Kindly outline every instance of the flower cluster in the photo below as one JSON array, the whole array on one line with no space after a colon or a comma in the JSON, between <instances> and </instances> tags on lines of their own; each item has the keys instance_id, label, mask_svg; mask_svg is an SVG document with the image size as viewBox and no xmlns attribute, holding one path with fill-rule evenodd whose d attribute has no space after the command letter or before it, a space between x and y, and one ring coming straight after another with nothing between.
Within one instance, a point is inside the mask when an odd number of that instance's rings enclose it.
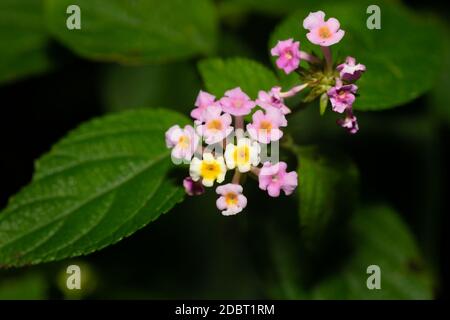
<instances>
[{"instance_id":1,"label":"flower cluster","mask_svg":"<svg viewBox=\"0 0 450 320\"><path fill-rule=\"evenodd\" d=\"M300 42L289 39L281 41L271 50L271 54L277 57L276 66L288 74L296 70L303 82L285 91L278 85L268 91L260 90L257 99L253 100L239 87L228 90L220 99L209 93L200 91L195 102L195 107L191 112L191 116L194 120L193 126L187 125L183 128L175 125L168 129L165 136L167 148L171 148L172 160L176 163L189 163L189 177L184 179L183 185L188 195L199 195L205 193L205 188L224 182L228 171L234 171L231 181L216 188L216 192L219 196L216 202L217 208L225 215L234 215L242 211L247 205L247 199L243 194L242 178L248 174L258 179L260 189L266 191L270 197L279 197L282 190L286 196L292 194L299 182L296 171L287 172L287 163L278 160L278 150L271 149L270 157L263 153L270 146L276 145L283 136L283 130L288 124L286 116L293 112L285 103L285 99L295 96L304 90L309 88L309 93L303 102L309 102L320 96L321 104L324 99L331 102L332 110L338 113L345 113L345 118L338 120L338 124L352 133L358 132L358 124L352 109L358 87L354 84L365 70L365 65L357 64L354 58L348 56L345 62L334 67L329 46L338 43L345 34L336 18L325 19L325 14L321 11L308 14L303 23L303 27L309 31L306 36L309 41L320 46L324 56L323 60L314 55L300 50ZM308 70L300 66L301 59L307 61L310 66ZM245 120L251 119L248 124Z\"/></svg>"},{"instance_id":2,"label":"flower cluster","mask_svg":"<svg viewBox=\"0 0 450 320\"><path fill-rule=\"evenodd\" d=\"M281 190L287 195L292 194L297 185L297 172L288 172L286 163L275 160L263 161L261 146L281 139L283 135L282 128L287 126L287 120L285 116L291 111L284 103L284 98L290 96L291 92L282 92L280 87L274 87L268 92L260 91L257 99L254 101L238 87L225 92L222 98L216 100L215 96L203 91L199 93L190 116L194 119L194 126L188 125L181 129L178 125L172 126L166 133L166 146L172 149L172 158L175 163L189 162L189 177L184 179L183 184L187 195L199 195L205 192L205 187L212 187L216 181L219 185L225 180L226 174L230 169L235 171L231 182L217 187L216 191L219 196L216 205L223 215L233 215L242 211L247 206L247 200L243 193L241 182L243 176L248 173L257 178L261 189L267 191L270 197L279 197ZM252 121L246 125L243 117L252 114ZM261 109L255 111L258 105ZM275 155L269 156L272 160Z\"/></svg>"},{"instance_id":3,"label":"flower cluster","mask_svg":"<svg viewBox=\"0 0 450 320\"><path fill-rule=\"evenodd\" d=\"M304 102L308 102L322 95L326 95L331 103L332 110L338 113L345 113L345 118L337 121L338 124L344 128L350 133L355 134L359 129L358 124L352 108L358 87L353 83L360 78L362 74L367 68L363 65L356 62L355 58L348 56L345 62L334 67L331 53L330 46L341 41L345 34L344 30L340 29L340 24L338 20L334 18L325 19L325 13L321 11L311 13L303 20L303 27L309 31L306 36L309 41L314 44L320 46L324 56L324 63L317 56L304 52L300 50L300 42L295 42L292 38L286 40L278 41L277 45L271 50L272 55L277 57L276 63L277 67L281 69L287 74L300 69L300 61L304 60L312 66L309 70L302 70L298 71L305 82L305 86L309 86L312 90Z\"/></svg>"}]
</instances>

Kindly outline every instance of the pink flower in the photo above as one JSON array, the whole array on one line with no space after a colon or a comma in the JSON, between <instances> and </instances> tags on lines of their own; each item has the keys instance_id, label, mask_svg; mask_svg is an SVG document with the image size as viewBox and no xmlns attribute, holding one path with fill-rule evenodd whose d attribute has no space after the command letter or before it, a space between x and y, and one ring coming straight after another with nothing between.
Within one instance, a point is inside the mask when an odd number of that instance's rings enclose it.
<instances>
[{"instance_id":1,"label":"pink flower","mask_svg":"<svg viewBox=\"0 0 450 320\"><path fill-rule=\"evenodd\" d=\"M199 143L199 138L195 132L194 128L190 125L186 125L182 130L178 125L174 125L166 131L165 135L166 143L167 147L172 149L171 155L173 160L179 160L183 159L187 161L190 161Z\"/></svg>"},{"instance_id":2,"label":"pink flower","mask_svg":"<svg viewBox=\"0 0 450 320\"><path fill-rule=\"evenodd\" d=\"M365 65L358 63L357 65L355 58L348 56L345 61L346 62L337 66L336 70L340 72L340 78L345 81L352 82L356 81L357 80L361 77L362 73L366 71L366 69Z\"/></svg>"},{"instance_id":3,"label":"pink flower","mask_svg":"<svg viewBox=\"0 0 450 320\"><path fill-rule=\"evenodd\" d=\"M292 38L287 40L279 41L275 47L271 49L272 56L278 56L278 59L276 61L277 67L284 70L285 73L288 74L298 68L300 61L300 42L294 42Z\"/></svg>"},{"instance_id":4,"label":"pink flower","mask_svg":"<svg viewBox=\"0 0 450 320\"><path fill-rule=\"evenodd\" d=\"M310 31L307 35L308 40L312 43L317 45L326 46L330 46L339 42L343 38L345 31L341 30L339 21L335 18L331 18L326 21L324 20L325 14L323 11L311 12L304 20L302 26Z\"/></svg>"},{"instance_id":5,"label":"pink flower","mask_svg":"<svg viewBox=\"0 0 450 320\"><path fill-rule=\"evenodd\" d=\"M346 109L350 109L355 100L355 94L357 90L357 86L353 84L343 85L341 80L337 78L335 86L329 89L327 93L330 99L332 106L333 111L340 113L344 112Z\"/></svg>"},{"instance_id":6,"label":"pink flower","mask_svg":"<svg viewBox=\"0 0 450 320\"><path fill-rule=\"evenodd\" d=\"M233 131L233 127L230 126L232 121L231 117L228 113L222 114L222 110L219 106L211 105L205 110L203 114L204 120L204 124L197 126L197 133L205 138L205 142L208 144L213 144L219 142L225 138Z\"/></svg>"},{"instance_id":7,"label":"pink flower","mask_svg":"<svg viewBox=\"0 0 450 320\"><path fill-rule=\"evenodd\" d=\"M216 204L218 209L222 210L222 214L226 216L234 215L242 211L246 207L247 203L247 199L242 193L243 189L241 185L229 183L230 184L223 185L216 188L216 193L222 196L217 199Z\"/></svg>"},{"instance_id":8,"label":"pink flower","mask_svg":"<svg viewBox=\"0 0 450 320\"><path fill-rule=\"evenodd\" d=\"M220 99L220 103L222 107L224 112L227 112L235 116L241 116L246 115L250 113L255 104L252 100L250 100L249 96L242 91L240 87L236 87L235 89L229 90L225 92L225 97Z\"/></svg>"},{"instance_id":9,"label":"pink flower","mask_svg":"<svg viewBox=\"0 0 450 320\"><path fill-rule=\"evenodd\" d=\"M186 193L191 196L204 194L203 193L205 192L205 189L201 182L202 181L193 181L191 177L188 177L183 180L183 185Z\"/></svg>"},{"instance_id":10,"label":"pink flower","mask_svg":"<svg viewBox=\"0 0 450 320\"><path fill-rule=\"evenodd\" d=\"M354 115L351 110L349 111L348 111L345 118L337 120L337 124L346 129L350 134L354 134L358 132L359 128L358 124L357 119Z\"/></svg>"},{"instance_id":11,"label":"pink flower","mask_svg":"<svg viewBox=\"0 0 450 320\"><path fill-rule=\"evenodd\" d=\"M286 195L291 195L297 186L298 180L297 173L294 171L290 172L286 172L287 166L286 162L280 162L273 165L269 162L265 162L259 173L259 188L263 190L267 190L269 195L272 197L278 197L280 194L280 190L283 190Z\"/></svg>"},{"instance_id":12,"label":"pink flower","mask_svg":"<svg viewBox=\"0 0 450 320\"><path fill-rule=\"evenodd\" d=\"M277 87L273 87L269 92L261 91L259 91L258 95L258 99L256 100L256 104L266 110L273 107L274 108L279 109L284 115L290 113L291 111L284 103L284 98L280 96L281 91L281 87L275 86Z\"/></svg>"},{"instance_id":13,"label":"pink flower","mask_svg":"<svg viewBox=\"0 0 450 320\"><path fill-rule=\"evenodd\" d=\"M200 91L196 99L195 106L198 108L193 109L191 112L191 117L197 120L203 120L203 114L206 108L212 105L215 105L215 96L201 90Z\"/></svg>"},{"instance_id":14,"label":"pink flower","mask_svg":"<svg viewBox=\"0 0 450 320\"><path fill-rule=\"evenodd\" d=\"M287 126L287 121L286 119L279 109L272 108L268 108L265 114L260 110L255 112L252 117L253 122L247 125L247 130L251 138L265 144L270 143L270 141L277 141L283 136L283 132L278 128Z\"/></svg>"}]
</instances>

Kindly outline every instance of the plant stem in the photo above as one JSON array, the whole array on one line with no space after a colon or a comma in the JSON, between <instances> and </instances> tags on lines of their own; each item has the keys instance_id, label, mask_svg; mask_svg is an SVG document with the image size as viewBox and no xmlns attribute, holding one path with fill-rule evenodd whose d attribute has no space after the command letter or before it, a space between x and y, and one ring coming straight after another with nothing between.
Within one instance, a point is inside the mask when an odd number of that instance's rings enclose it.
<instances>
[{"instance_id":1,"label":"plant stem","mask_svg":"<svg viewBox=\"0 0 450 320\"><path fill-rule=\"evenodd\" d=\"M237 168L236 167L234 175L232 179L232 183L235 184L239 184L240 180L241 174Z\"/></svg>"},{"instance_id":2,"label":"plant stem","mask_svg":"<svg viewBox=\"0 0 450 320\"><path fill-rule=\"evenodd\" d=\"M237 139L241 138L243 136L244 126L244 117L242 116L235 116L235 130Z\"/></svg>"},{"instance_id":3,"label":"plant stem","mask_svg":"<svg viewBox=\"0 0 450 320\"><path fill-rule=\"evenodd\" d=\"M315 56L303 51L300 51L300 59L303 60L307 61L308 63L315 64L320 64L320 59Z\"/></svg>"},{"instance_id":4,"label":"plant stem","mask_svg":"<svg viewBox=\"0 0 450 320\"><path fill-rule=\"evenodd\" d=\"M322 46L321 47L322 51L324 55L326 63L326 70L327 72L331 72L332 70L332 58L331 49L327 46L328 47Z\"/></svg>"},{"instance_id":5,"label":"plant stem","mask_svg":"<svg viewBox=\"0 0 450 320\"><path fill-rule=\"evenodd\" d=\"M290 90L286 92L282 92L280 93L280 97L284 98L291 97L295 95L306 88L308 85L308 83L304 83L306 84L299 85L292 88Z\"/></svg>"}]
</instances>

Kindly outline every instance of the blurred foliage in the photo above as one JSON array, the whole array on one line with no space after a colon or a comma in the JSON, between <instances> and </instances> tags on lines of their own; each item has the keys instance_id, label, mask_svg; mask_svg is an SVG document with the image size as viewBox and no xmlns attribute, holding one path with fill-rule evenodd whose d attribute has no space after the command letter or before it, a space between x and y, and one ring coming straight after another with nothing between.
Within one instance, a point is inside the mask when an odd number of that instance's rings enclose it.
<instances>
[{"instance_id":1,"label":"blurred foliage","mask_svg":"<svg viewBox=\"0 0 450 320\"><path fill-rule=\"evenodd\" d=\"M294 150L299 159L298 171L299 181L299 185L297 190L299 197L299 211L300 227L304 236L304 241L307 241L309 245L317 245L317 241L322 238L324 233L329 229L329 224L333 228L341 221L345 221L352 212L357 201L358 179L358 170L351 160L335 151L331 152L325 153L314 148L302 147L295 147Z\"/></svg>"},{"instance_id":2,"label":"blurred foliage","mask_svg":"<svg viewBox=\"0 0 450 320\"><path fill-rule=\"evenodd\" d=\"M214 8L209 0L173 0L169 1L145 0L126 1L122 0L46 0L46 19L50 30L60 41L79 54L85 57L97 60L112 61L134 64L139 64L151 62L165 62L188 57L201 53L210 53L214 50L216 35L216 18ZM81 30L70 30L65 27L65 22L67 18L66 9L69 5L77 5L81 8L82 22Z\"/></svg>"},{"instance_id":3,"label":"blurred foliage","mask_svg":"<svg viewBox=\"0 0 450 320\"><path fill-rule=\"evenodd\" d=\"M337 274L328 276L323 282L313 289L313 298L318 299L431 299L433 295L433 280L408 229L400 219L395 211L385 206L373 206L362 210L351 220L351 230L349 236L352 240L353 252ZM364 269L371 265L376 265L380 267L381 285L381 290L368 290L366 284L368 276Z\"/></svg>"},{"instance_id":4,"label":"blurred foliage","mask_svg":"<svg viewBox=\"0 0 450 320\"><path fill-rule=\"evenodd\" d=\"M33 272L29 272L29 273L22 275L5 278L0 276L0 300L35 300L46 299L47 295L48 283L43 275L38 273Z\"/></svg>"},{"instance_id":5,"label":"blurred foliage","mask_svg":"<svg viewBox=\"0 0 450 320\"><path fill-rule=\"evenodd\" d=\"M107 67L102 76L102 89L101 87L102 100L105 111L118 111L138 108L165 107L177 110L186 114L192 109L192 105L198 92L201 87L201 83L195 67L187 63L183 62L163 65L152 65L139 67L111 66Z\"/></svg>"},{"instance_id":6,"label":"blurred foliage","mask_svg":"<svg viewBox=\"0 0 450 320\"><path fill-rule=\"evenodd\" d=\"M264 66L252 60L241 58L236 58L227 60L217 59L211 59L200 61L199 66L199 70L208 91L219 97L227 90L240 86L252 99L257 99L259 90L269 90L278 83L277 79L274 73Z\"/></svg>"},{"instance_id":7,"label":"blurred foliage","mask_svg":"<svg viewBox=\"0 0 450 320\"><path fill-rule=\"evenodd\" d=\"M0 76L0 82L10 81L15 80L21 77L33 75L49 70L53 63L48 51L48 47L49 37L46 31L43 19L43 0L2 0L0 3Z\"/></svg>"}]
</instances>

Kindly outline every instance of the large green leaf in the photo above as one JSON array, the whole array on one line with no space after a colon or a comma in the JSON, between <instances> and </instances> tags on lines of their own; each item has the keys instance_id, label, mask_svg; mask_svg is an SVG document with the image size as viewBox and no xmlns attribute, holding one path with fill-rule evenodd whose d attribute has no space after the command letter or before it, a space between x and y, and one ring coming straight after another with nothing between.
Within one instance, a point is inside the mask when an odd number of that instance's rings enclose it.
<instances>
[{"instance_id":1,"label":"large green leaf","mask_svg":"<svg viewBox=\"0 0 450 320\"><path fill-rule=\"evenodd\" d=\"M174 112L162 109L121 113L94 120L79 127L55 145L49 153L37 161L35 174L31 183L11 199L7 207L0 215L0 266L18 266L55 260L89 253L114 243L136 231L166 212L183 198L183 191L168 178L167 174L172 165L169 151L164 144L164 132L172 125L177 123L181 125L187 122L186 118Z\"/></svg>"},{"instance_id":2,"label":"large green leaf","mask_svg":"<svg viewBox=\"0 0 450 320\"><path fill-rule=\"evenodd\" d=\"M351 242L354 246L354 252L341 269L318 285L313 291L313 297L317 299L430 299L434 296L432 292L433 284L432 277L420 255L419 251L411 233L395 212L387 206L373 206L360 211L353 219L351 225L352 229ZM366 283L369 276L366 271L369 265L378 265L381 270L381 289L375 289L369 290Z\"/></svg>"},{"instance_id":3,"label":"large green leaf","mask_svg":"<svg viewBox=\"0 0 450 320\"><path fill-rule=\"evenodd\" d=\"M320 153L316 148L309 148L297 148L297 154L299 158L298 177L299 175L299 185L297 189L299 197L299 215L302 232L306 239L311 240L315 240L322 235L327 228L330 222L340 219L352 212L352 204L355 203L358 175L357 169L353 163L345 157L341 156L325 154Z\"/></svg>"},{"instance_id":4,"label":"large green leaf","mask_svg":"<svg viewBox=\"0 0 450 320\"><path fill-rule=\"evenodd\" d=\"M14 80L23 76L35 74L45 71L52 66L50 60L47 54L46 49L48 38L43 20L43 0L1 0L0 5L0 82Z\"/></svg>"},{"instance_id":5,"label":"large green leaf","mask_svg":"<svg viewBox=\"0 0 450 320\"><path fill-rule=\"evenodd\" d=\"M272 87L278 84L277 78L272 71L259 63L249 59L241 58L232 58L224 60L222 59L214 58L201 61L199 64L199 69L204 82L208 91L219 97L223 95L225 91L239 86L245 92L252 98L256 98L259 90L268 90Z\"/></svg>"},{"instance_id":6,"label":"large green leaf","mask_svg":"<svg viewBox=\"0 0 450 320\"><path fill-rule=\"evenodd\" d=\"M216 16L214 8L209 0L133 0L47 0L46 5L47 22L51 31L61 42L80 55L89 59L134 63L157 62L185 58L195 55L208 53L212 51L215 45L216 27ZM70 5L78 5L81 10L81 30L70 30L66 28L66 20L68 16L65 9Z\"/></svg>"},{"instance_id":7,"label":"large green leaf","mask_svg":"<svg viewBox=\"0 0 450 320\"><path fill-rule=\"evenodd\" d=\"M439 71L442 58L440 33L434 22L430 21L426 16L417 16L401 5L385 1L377 2L381 9L381 30L369 30L366 25L366 21L369 16L366 12L367 6L372 3L365 1L339 2L317 1L313 4L307 2L304 7L292 15L279 25L271 36L269 46L273 47L278 40L293 38L301 41L301 49L308 52L313 51L321 55L319 47L310 43L306 38L307 31L302 26L303 19L312 11L323 10L330 17L336 17L341 22L341 27L346 33L340 43L331 47L335 57L342 61L349 55L354 56L360 62L367 66L367 71L358 82L360 96L356 100L354 107L360 110L380 110L397 106L405 103L421 95L431 88Z\"/></svg>"}]
</instances>

